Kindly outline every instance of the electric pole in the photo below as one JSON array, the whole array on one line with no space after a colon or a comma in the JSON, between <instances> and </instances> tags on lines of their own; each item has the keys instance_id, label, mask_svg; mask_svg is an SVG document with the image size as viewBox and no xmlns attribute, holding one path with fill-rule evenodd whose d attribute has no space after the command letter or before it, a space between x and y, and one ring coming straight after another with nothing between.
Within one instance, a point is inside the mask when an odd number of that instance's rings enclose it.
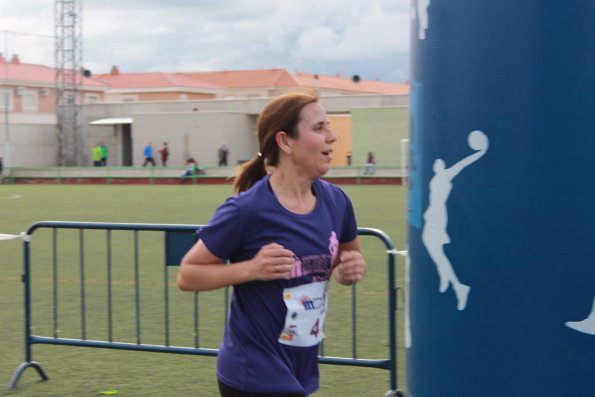
<instances>
[{"instance_id":1,"label":"electric pole","mask_svg":"<svg viewBox=\"0 0 595 397\"><path fill-rule=\"evenodd\" d=\"M80 89L83 81L83 74L81 69L82 61L82 0L55 0L55 57L56 79L56 108L58 139L58 162L60 166L83 166L84 134L82 119L82 101Z\"/></svg>"}]
</instances>

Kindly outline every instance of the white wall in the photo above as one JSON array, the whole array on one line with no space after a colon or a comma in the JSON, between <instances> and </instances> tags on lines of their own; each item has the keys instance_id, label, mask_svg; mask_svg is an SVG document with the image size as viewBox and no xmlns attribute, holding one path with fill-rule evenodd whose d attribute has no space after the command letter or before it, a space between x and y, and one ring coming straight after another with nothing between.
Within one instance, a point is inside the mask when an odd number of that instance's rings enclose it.
<instances>
[{"instance_id":1,"label":"white wall","mask_svg":"<svg viewBox=\"0 0 595 397\"><path fill-rule=\"evenodd\" d=\"M188 157L192 157L202 166L216 166L218 161L217 150L224 141L229 148L228 165L233 166L237 165L238 160L246 160L255 156L257 152L257 140L254 131L255 117L243 113L225 112L187 112L185 113L134 114L132 128L133 166L141 166L144 161L143 150L148 142L152 143L155 161L160 165L158 149L162 147L163 142L167 142L171 154L167 165L174 166L183 166Z\"/></svg>"},{"instance_id":2,"label":"white wall","mask_svg":"<svg viewBox=\"0 0 595 397\"><path fill-rule=\"evenodd\" d=\"M23 124L8 124L9 146L7 143L6 125L0 125L0 157L4 157L4 163L5 167L44 167L57 165L58 159L58 152L57 131L55 125Z\"/></svg>"},{"instance_id":3,"label":"white wall","mask_svg":"<svg viewBox=\"0 0 595 397\"><path fill-rule=\"evenodd\" d=\"M132 131L133 147L133 165L140 166L144 160L142 150L147 141L152 141L155 151L159 149L163 141L168 141L171 154L169 165L183 165L187 156L194 156L201 165L212 166L217 164L217 149L223 141L230 149L228 164L234 167L239 160L247 160L253 158L258 150L256 137L254 133L256 117L260 110L272 98L249 98L251 99L122 103L116 104L88 104L83 107L85 142L83 165L91 166L91 147L102 139L109 147L108 166L118 166L122 164L121 132L114 126L91 127L88 122L107 117L133 117ZM6 127L10 134L10 167L45 167L58 165L58 146L54 115L25 120L12 115L8 126L0 124L0 157L6 157ZM350 113L353 108L364 107L407 106L408 95L355 95L349 96L322 97L321 102L328 113Z\"/></svg>"}]
</instances>

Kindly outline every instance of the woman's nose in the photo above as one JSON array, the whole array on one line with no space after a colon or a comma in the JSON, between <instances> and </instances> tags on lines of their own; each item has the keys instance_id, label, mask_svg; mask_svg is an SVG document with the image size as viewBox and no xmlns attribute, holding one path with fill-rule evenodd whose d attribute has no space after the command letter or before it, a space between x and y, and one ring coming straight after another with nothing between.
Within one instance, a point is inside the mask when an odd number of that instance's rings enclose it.
<instances>
[{"instance_id":1,"label":"woman's nose","mask_svg":"<svg viewBox=\"0 0 595 397\"><path fill-rule=\"evenodd\" d=\"M329 132L327 136L327 140L330 142L334 142L336 141L338 137L337 136L332 129L329 128Z\"/></svg>"}]
</instances>

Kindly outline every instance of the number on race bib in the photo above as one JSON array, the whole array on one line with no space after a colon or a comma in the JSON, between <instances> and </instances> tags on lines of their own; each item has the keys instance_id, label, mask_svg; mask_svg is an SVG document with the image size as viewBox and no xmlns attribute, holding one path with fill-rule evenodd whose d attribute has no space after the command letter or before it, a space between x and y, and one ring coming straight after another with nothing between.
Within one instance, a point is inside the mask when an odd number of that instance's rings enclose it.
<instances>
[{"instance_id":1,"label":"number on race bib","mask_svg":"<svg viewBox=\"0 0 595 397\"><path fill-rule=\"evenodd\" d=\"M310 335L312 335L316 338L318 337L319 331L319 325L320 319L317 319L315 323L310 332Z\"/></svg>"}]
</instances>

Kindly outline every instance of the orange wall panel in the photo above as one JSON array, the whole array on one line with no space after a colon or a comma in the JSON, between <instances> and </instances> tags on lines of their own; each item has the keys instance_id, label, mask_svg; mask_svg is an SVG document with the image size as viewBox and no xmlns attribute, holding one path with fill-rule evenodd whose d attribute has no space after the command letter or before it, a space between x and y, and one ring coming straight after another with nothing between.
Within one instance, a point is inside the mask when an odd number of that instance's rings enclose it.
<instances>
[{"instance_id":1,"label":"orange wall panel","mask_svg":"<svg viewBox=\"0 0 595 397\"><path fill-rule=\"evenodd\" d=\"M328 115L332 131L337 135L337 139L334 145L333 156L331 166L348 166L347 156L352 150L352 123L350 115Z\"/></svg>"}]
</instances>

